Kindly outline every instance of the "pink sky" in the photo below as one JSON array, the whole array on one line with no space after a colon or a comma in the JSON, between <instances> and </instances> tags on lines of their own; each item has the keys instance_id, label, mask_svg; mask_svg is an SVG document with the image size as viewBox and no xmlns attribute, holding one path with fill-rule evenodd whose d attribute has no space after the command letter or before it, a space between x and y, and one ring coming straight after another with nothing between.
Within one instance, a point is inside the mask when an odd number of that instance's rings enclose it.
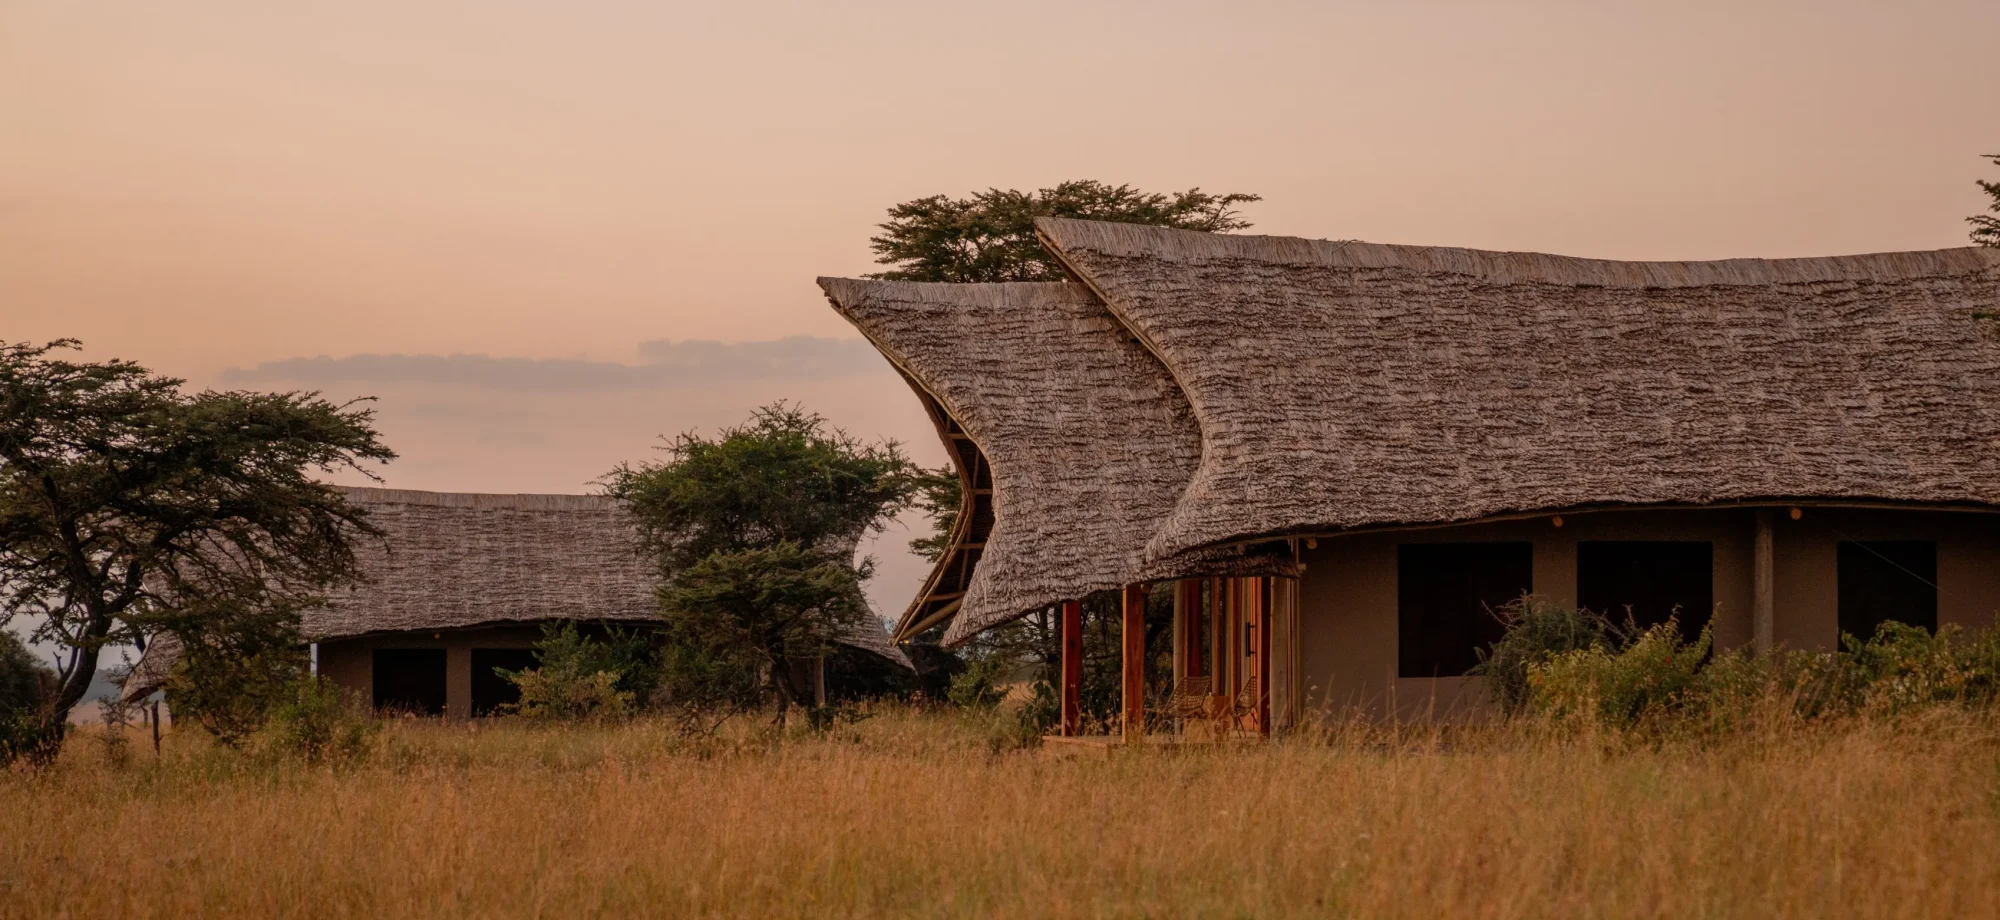
<instances>
[{"instance_id":1,"label":"pink sky","mask_svg":"<svg viewBox=\"0 0 2000 920\"><path fill-rule=\"evenodd\" d=\"M922 195L1083 179L1264 194L1246 213L1260 232L1639 259L1812 255L1962 246L1987 151L2000 152L2000 59L1990 51L2000 12L1993 1L1674 3L847 3L431 2L113 4L8 0L0 23L0 339L84 338L92 355L128 357L197 383L380 395L382 430L405 458L385 473L392 486L448 490L576 492L616 462L643 457L656 434L728 423L768 399L795 397L858 434L902 438L926 462L941 459L916 404L887 369L839 342L769 344L785 337L855 338L820 299L813 277L871 270L866 240L887 205ZM922 573L895 532L880 546L879 605L898 611Z\"/></svg>"}]
</instances>

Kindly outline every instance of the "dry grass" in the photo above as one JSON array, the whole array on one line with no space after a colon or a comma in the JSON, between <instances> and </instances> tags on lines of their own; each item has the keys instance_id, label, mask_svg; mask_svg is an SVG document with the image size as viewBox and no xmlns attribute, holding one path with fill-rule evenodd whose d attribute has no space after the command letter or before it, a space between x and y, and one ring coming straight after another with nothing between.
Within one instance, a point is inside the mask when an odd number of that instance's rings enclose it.
<instances>
[{"instance_id":1,"label":"dry grass","mask_svg":"<svg viewBox=\"0 0 2000 920\"><path fill-rule=\"evenodd\" d=\"M992 754L979 727L959 718L895 710L827 737L690 753L650 725L557 731L502 725L473 729L399 725L367 761L341 770L272 763L209 748L188 730L172 736L163 760L139 747L118 767L92 738L75 742L56 771L0 775L0 915L101 917L704 916L1379 916L1383 917L1994 916L2000 907L2000 747L1991 718L1944 712L1892 728L1871 724L1665 748L1558 742L1493 728L1458 736L1348 731L1336 739L1228 750L1152 751L1066 760L1035 752Z\"/></svg>"}]
</instances>

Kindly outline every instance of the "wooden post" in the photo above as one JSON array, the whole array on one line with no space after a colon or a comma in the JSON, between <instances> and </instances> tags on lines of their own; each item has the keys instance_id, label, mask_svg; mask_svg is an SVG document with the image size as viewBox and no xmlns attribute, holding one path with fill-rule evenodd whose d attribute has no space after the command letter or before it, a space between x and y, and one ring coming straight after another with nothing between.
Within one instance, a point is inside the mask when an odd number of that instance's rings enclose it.
<instances>
[{"instance_id":1,"label":"wooden post","mask_svg":"<svg viewBox=\"0 0 2000 920\"><path fill-rule=\"evenodd\" d=\"M1189 634L1185 585L1187 580L1175 581L1173 600L1172 623L1172 677L1176 687L1189 671L1188 638Z\"/></svg>"},{"instance_id":2,"label":"wooden post","mask_svg":"<svg viewBox=\"0 0 2000 920\"><path fill-rule=\"evenodd\" d=\"M1176 582L1175 604L1175 679L1177 683L1184 678L1197 678L1205 675L1206 669L1202 654L1202 634L1203 622L1201 614L1203 581L1196 579L1182 579Z\"/></svg>"},{"instance_id":3,"label":"wooden post","mask_svg":"<svg viewBox=\"0 0 2000 920\"><path fill-rule=\"evenodd\" d=\"M1211 646L1213 665L1210 688L1209 713L1212 718L1219 720L1229 716L1234 694L1236 642L1234 638L1236 627L1234 593L1235 579L1222 578L1211 580Z\"/></svg>"},{"instance_id":4,"label":"wooden post","mask_svg":"<svg viewBox=\"0 0 2000 920\"><path fill-rule=\"evenodd\" d=\"M1270 691L1271 725L1273 734L1284 734L1297 724L1302 703L1298 651L1298 583L1295 579L1274 578L1271 583L1272 591L1270 627L1271 667Z\"/></svg>"},{"instance_id":5,"label":"wooden post","mask_svg":"<svg viewBox=\"0 0 2000 920\"><path fill-rule=\"evenodd\" d=\"M1082 678L1083 651L1082 606L1080 601L1066 601L1061 604L1060 619L1060 660L1061 676L1060 697L1061 713L1059 734L1066 737L1080 735L1081 725L1080 697Z\"/></svg>"},{"instance_id":6,"label":"wooden post","mask_svg":"<svg viewBox=\"0 0 2000 920\"><path fill-rule=\"evenodd\" d=\"M1122 673L1122 727L1125 744L1136 744L1144 741L1145 663L1144 617L1148 592L1143 584L1126 585L1122 593L1121 653Z\"/></svg>"},{"instance_id":7,"label":"wooden post","mask_svg":"<svg viewBox=\"0 0 2000 920\"><path fill-rule=\"evenodd\" d=\"M1271 616L1272 598L1269 590L1270 578L1252 579L1256 597L1252 606L1254 618L1254 671L1256 675L1254 689L1256 731L1260 737L1268 737L1271 730Z\"/></svg>"},{"instance_id":8,"label":"wooden post","mask_svg":"<svg viewBox=\"0 0 2000 920\"><path fill-rule=\"evenodd\" d=\"M827 705L828 701L825 666L825 653L823 649L813 660L812 674L814 690L814 705L816 709L824 709Z\"/></svg>"},{"instance_id":9,"label":"wooden post","mask_svg":"<svg viewBox=\"0 0 2000 920\"><path fill-rule=\"evenodd\" d=\"M1775 646L1775 579L1774 512L1770 509L1759 509L1755 512L1756 524L1753 558L1753 649L1760 655L1770 653Z\"/></svg>"}]
</instances>

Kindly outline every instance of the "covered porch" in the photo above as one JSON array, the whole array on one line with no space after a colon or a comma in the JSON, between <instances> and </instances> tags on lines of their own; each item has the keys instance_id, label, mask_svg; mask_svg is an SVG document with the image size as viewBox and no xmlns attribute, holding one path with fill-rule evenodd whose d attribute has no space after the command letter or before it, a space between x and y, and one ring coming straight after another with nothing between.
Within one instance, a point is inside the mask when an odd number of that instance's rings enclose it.
<instances>
[{"instance_id":1,"label":"covered porch","mask_svg":"<svg viewBox=\"0 0 2000 920\"><path fill-rule=\"evenodd\" d=\"M1043 739L1054 749L1092 750L1135 745L1171 745L1257 742L1288 730L1298 722L1304 691L1299 655L1298 579L1281 577L1184 578L1170 582L1172 602L1171 662L1169 672L1160 674L1146 643L1146 615L1154 590L1146 584L1129 584L1119 591L1120 710L1110 732L1087 734L1082 705L1084 647L1083 602L1074 600L1059 604L1060 659L1058 684L1060 715L1056 732Z\"/></svg>"}]
</instances>

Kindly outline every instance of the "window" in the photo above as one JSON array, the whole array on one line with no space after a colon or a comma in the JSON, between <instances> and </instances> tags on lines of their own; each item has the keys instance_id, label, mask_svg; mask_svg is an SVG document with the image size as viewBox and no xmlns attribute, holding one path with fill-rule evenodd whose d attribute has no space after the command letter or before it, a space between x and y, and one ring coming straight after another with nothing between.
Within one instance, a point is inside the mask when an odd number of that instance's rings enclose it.
<instances>
[{"instance_id":1,"label":"window","mask_svg":"<svg viewBox=\"0 0 2000 920\"><path fill-rule=\"evenodd\" d=\"M1398 546L1399 677L1461 676L1478 662L1477 651L1488 647L1505 631L1493 612L1532 590L1533 544L1529 542L1406 544Z\"/></svg>"},{"instance_id":2,"label":"window","mask_svg":"<svg viewBox=\"0 0 2000 920\"><path fill-rule=\"evenodd\" d=\"M1628 614L1640 629L1663 623L1678 611L1680 633L1691 641L1713 615L1712 545L1707 542L1665 541L1580 541L1577 545L1578 605L1623 624Z\"/></svg>"},{"instance_id":3,"label":"window","mask_svg":"<svg viewBox=\"0 0 2000 920\"><path fill-rule=\"evenodd\" d=\"M376 649L373 654L373 704L379 709L399 710L426 715L442 715L446 706L446 651L440 648L427 649Z\"/></svg>"},{"instance_id":4,"label":"window","mask_svg":"<svg viewBox=\"0 0 2000 920\"><path fill-rule=\"evenodd\" d=\"M526 648L480 649L471 649L472 685L471 711L474 716L493 715L502 705L511 705L519 702L519 687L496 672L496 670L517 671L534 668L537 664L534 650Z\"/></svg>"},{"instance_id":5,"label":"window","mask_svg":"<svg viewBox=\"0 0 2000 920\"><path fill-rule=\"evenodd\" d=\"M1865 639L1873 636L1882 623L1894 620L1935 632L1937 624L1936 543L1928 541L1879 541L1875 542L1841 542L1838 546L1838 621L1840 632Z\"/></svg>"}]
</instances>

